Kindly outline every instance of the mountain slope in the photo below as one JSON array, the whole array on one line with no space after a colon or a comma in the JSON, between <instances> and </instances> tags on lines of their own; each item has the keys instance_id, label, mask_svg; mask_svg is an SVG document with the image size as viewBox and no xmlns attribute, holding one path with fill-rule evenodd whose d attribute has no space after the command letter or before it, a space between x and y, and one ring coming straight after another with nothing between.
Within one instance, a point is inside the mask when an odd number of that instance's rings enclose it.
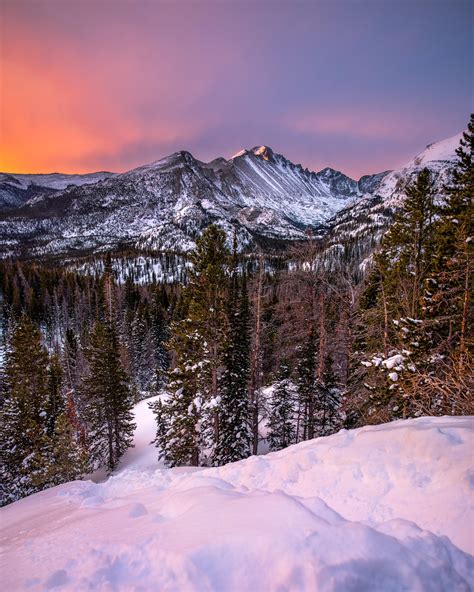
<instances>
[{"instance_id":1,"label":"mountain slope","mask_svg":"<svg viewBox=\"0 0 474 592\"><path fill-rule=\"evenodd\" d=\"M211 469L162 469L156 461L156 449L146 443L154 436L153 422L142 401L135 412L139 427L135 449L119 472L102 483L75 481L38 493L0 509L4 547L2 570L3 587L8 590L140 590L230 592L253 590L318 590L326 592L345 590L379 591L384 590L467 591L474 567L473 542L468 525L472 524L472 507L466 503L472 488L471 448L474 426L472 417L420 418L348 431L298 444L278 452Z\"/></svg>"},{"instance_id":2,"label":"mountain slope","mask_svg":"<svg viewBox=\"0 0 474 592\"><path fill-rule=\"evenodd\" d=\"M21 200L27 200L22 206L0 213L0 245L5 255L23 254L29 256L76 254L126 247L163 250L186 251L193 248L195 239L208 224L215 222L225 229L230 238L235 231L241 248L273 245L304 238L309 229L328 239L328 258L334 252L347 253L346 244L356 245L359 261L368 256L403 199L406 186L425 165L430 168L438 193L449 178L461 134L431 145L400 169L362 177L358 182L328 167L316 174L292 163L266 146L241 151L228 160L218 158L208 163L197 160L188 152L182 151L122 174L99 173L81 178L78 185L58 190L69 178L48 179L40 194L22 178L14 180L24 188ZM94 175L107 175L94 183ZM7 179L10 188L15 183Z\"/></svg>"},{"instance_id":3,"label":"mountain slope","mask_svg":"<svg viewBox=\"0 0 474 592\"><path fill-rule=\"evenodd\" d=\"M255 238L296 239L304 237L305 228L319 226L359 193L357 182L332 169L314 173L290 162L267 147L259 147L241 152L227 161L221 158L208 163L199 162L188 152L179 152L155 162L92 184L71 188L27 202L23 207L4 215L0 227L0 235L5 249L21 246L34 254L67 252L115 247L121 244L166 249L187 250L193 246L193 239L209 223L217 221L231 234L236 229L242 246L253 244Z\"/></svg>"},{"instance_id":4,"label":"mountain slope","mask_svg":"<svg viewBox=\"0 0 474 592\"><path fill-rule=\"evenodd\" d=\"M363 271L373 251L391 222L395 213L402 203L406 195L406 187L415 181L418 174L425 167L430 170L436 200L440 199L445 185L449 184L457 156L455 152L459 145L461 133L445 140L429 145L420 153L399 169L371 176L368 180L362 178L359 182L363 195L360 199L344 207L331 219L327 222L326 239L328 247L325 256L329 266L338 266L340 261L350 261L355 266L360 265Z\"/></svg>"},{"instance_id":5,"label":"mountain slope","mask_svg":"<svg viewBox=\"0 0 474 592\"><path fill-rule=\"evenodd\" d=\"M414 181L419 172L426 167L431 171L433 181L436 193L441 193L443 187L449 180L449 174L453 163L457 158L455 152L458 147L463 133L459 133L447 139L427 145L425 149L403 166L398 169L391 172L385 176L376 190L377 195L381 196L385 200L385 204L390 206L399 204L404 197L406 186Z\"/></svg>"},{"instance_id":6,"label":"mountain slope","mask_svg":"<svg viewBox=\"0 0 474 592\"><path fill-rule=\"evenodd\" d=\"M78 175L56 173L46 174L18 174L0 173L0 209L18 207L37 198L53 194L55 192L63 190L71 186L79 186L87 184L94 184L104 179L112 177L115 173L103 172L93 173Z\"/></svg>"}]
</instances>

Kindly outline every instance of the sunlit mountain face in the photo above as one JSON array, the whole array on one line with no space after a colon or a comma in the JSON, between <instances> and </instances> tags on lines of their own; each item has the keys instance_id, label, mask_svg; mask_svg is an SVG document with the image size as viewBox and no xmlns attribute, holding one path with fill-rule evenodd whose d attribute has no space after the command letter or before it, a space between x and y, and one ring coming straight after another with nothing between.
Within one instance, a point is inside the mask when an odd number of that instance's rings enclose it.
<instances>
[{"instance_id":1,"label":"sunlit mountain face","mask_svg":"<svg viewBox=\"0 0 474 592\"><path fill-rule=\"evenodd\" d=\"M286 242L305 239L308 232L337 244L357 234L378 236L390 221L394 211L403 202L406 186L424 166L429 168L439 190L448 180L461 134L431 145L399 169L361 177L356 181L343 173L327 167L316 173L293 163L266 145L241 150L228 160L217 158L207 163L199 161L188 152L182 151L122 174L100 173L78 176L58 175L1 175L0 180L0 203L3 210L0 226L0 237L5 254L25 253L31 256L86 253L125 246L141 249L185 252L193 248L195 239L211 223L215 222L226 230L229 242L235 232L241 249L245 251L265 244L267 248L283 247Z\"/></svg>"}]
</instances>

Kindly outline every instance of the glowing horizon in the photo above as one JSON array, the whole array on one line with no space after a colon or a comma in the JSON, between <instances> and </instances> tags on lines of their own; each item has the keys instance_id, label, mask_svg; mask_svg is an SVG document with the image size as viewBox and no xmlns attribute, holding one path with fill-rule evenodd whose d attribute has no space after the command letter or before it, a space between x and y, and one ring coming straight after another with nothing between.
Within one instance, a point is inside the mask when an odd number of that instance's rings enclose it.
<instances>
[{"instance_id":1,"label":"glowing horizon","mask_svg":"<svg viewBox=\"0 0 474 592\"><path fill-rule=\"evenodd\" d=\"M240 149L263 144L315 171L330 166L355 178L395 167L415 156L427 144L453 135L465 127L472 104L471 74L472 57L470 2L455 0L447 5L437 2L387 2L382 6L370 0L355 2L264 2L260 4L195 0L187 2L139 2L98 0L78 1L2 1L1 6L1 38L0 171L15 173L82 173L107 170L119 173L161 158L178 150L187 150L202 161L231 156Z\"/></svg>"}]
</instances>

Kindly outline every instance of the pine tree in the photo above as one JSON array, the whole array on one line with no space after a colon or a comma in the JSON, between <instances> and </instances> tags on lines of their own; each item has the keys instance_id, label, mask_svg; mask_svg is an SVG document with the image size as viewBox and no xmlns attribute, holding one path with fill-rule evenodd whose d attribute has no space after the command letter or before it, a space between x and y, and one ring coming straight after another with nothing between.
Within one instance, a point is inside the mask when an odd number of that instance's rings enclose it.
<instances>
[{"instance_id":1,"label":"pine tree","mask_svg":"<svg viewBox=\"0 0 474 592\"><path fill-rule=\"evenodd\" d=\"M265 274L265 264L262 254L259 254L258 261L258 271L254 289L253 316L252 341L250 370L249 393L251 420L252 444L252 453L256 455L258 451L259 437L260 400L262 381L262 348L263 316L262 312L263 306L264 278Z\"/></svg>"},{"instance_id":2,"label":"pine tree","mask_svg":"<svg viewBox=\"0 0 474 592\"><path fill-rule=\"evenodd\" d=\"M456 152L458 158L453 173L452 182L445 188L446 199L440 210L440 216L436 228L436 255L437 269L441 269L457 253L459 235L472 236L473 220L474 172L473 154L474 150L474 114L472 114L467 129L464 133Z\"/></svg>"},{"instance_id":3,"label":"pine tree","mask_svg":"<svg viewBox=\"0 0 474 592\"><path fill-rule=\"evenodd\" d=\"M47 410L49 400L48 377L48 355L41 343L41 336L37 327L24 314L13 331L6 362L5 401L1 411L2 442L1 446L2 460L2 495L4 504L47 487L50 483L52 440L47 436L48 420Z\"/></svg>"},{"instance_id":4,"label":"pine tree","mask_svg":"<svg viewBox=\"0 0 474 592\"><path fill-rule=\"evenodd\" d=\"M473 254L474 212L473 202L474 198L474 165L473 161L474 141L474 115L471 115L468 130L464 133L459 147L456 151L458 158L454 171L452 184L446 188L447 198L440 210L440 215L435 227L436 237L436 266L427 283L427 294L425 300L427 316L431 321L430 326L433 332L433 346L444 345L444 352L448 348L458 348L461 366L468 349L470 318L471 271Z\"/></svg>"},{"instance_id":5,"label":"pine tree","mask_svg":"<svg viewBox=\"0 0 474 592\"><path fill-rule=\"evenodd\" d=\"M297 436L299 440L301 422L303 429L302 439L305 440L314 438L315 434L316 389L316 356L317 352L316 333L313 326L311 328L307 340L302 349L297 373L298 401L299 406L298 419L298 432Z\"/></svg>"},{"instance_id":6,"label":"pine tree","mask_svg":"<svg viewBox=\"0 0 474 592\"><path fill-rule=\"evenodd\" d=\"M381 253L375 257L374 273L361 299L360 324L363 328L364 339L358 343L362 367L354 373L354 380L364 384L365 401L356 396L362 423L386 421L396 418L423 414L460 413L473 409L469 392L472 387L472 371L469 366L470 271L472 267L472 235L474 175L472 161L474 118L473 117L457 151L458 160L450 187L446 188L446 198L437 208L433 204L433 193L427 171L422 171L414 184L407 189L407 199L382 244ZM377 336L383 336L383 350L376 348ZM375 322L384 329L377 332ZM372 340L367 339L372 330Z\"/></svg>"},{"instance_id":7,"label":"pine tree","mask_svg":"<svg viewBox=\"0 0 474 592\"><path fill-rule=\"evenodd\" d=\"M362 295L360 324L365 335L365 346L360 360L362 367L356 373L357 381L363 384L365 400L358 402L364 421L388 421L395 418L408 416L413 413L410 396L412 372L423 366L426 344L419 339L418 328L424 321L423 299L425 294L427 280L432 272L434 264L436 215L438 210L434 203L433 187L428 169L423 169L412 184L406 188L406 198L390 229L382 241L380 253L376 255L374 269L366 290Z\"/></svg>"},{"instance_id":8,"label":"pine tree","mask_svg":"<svg viewBox=\"0 0 474 592\"><path fill-rule=\"evenodd\" d=\"M316 404L315 402L317 423L316 428L316 435L323 436L329 435L337 431L342 426L341 403L341 397L340 390L337 385L332 365L332 357L328 354L324 361L324 370L320 379L318 379L316 386Z\"/></svg>"},{"instance_id":9,"label":"pine tree","mask_svg":"<svg viewBox=\"0 0 474 592\"><path fill-rule=\"evenodd\" d=\"M89 373L83 380L81 391L85 404L85 416L88 428L88 442L92 467L96 467L106 464L110 472L114 470L123 454L132 444L135 426L132 411L133 402L127 374L121 364L119 342L115 326L110 322L97 322L93 329L87 354L89 366Z\"/></svg>"},{"instance_id":10,"label":"pine tree","mask_svg":"<svg viewBox=\"0 0 474 592\"><path fill-rule=\"evenodd\" d=\"M190 272L189 282L184 291L182 307L183 318L172 323L169 349L175 356L174 366L169 375L169 397L160 413L166 418L168 428L165 434L159 428L156 441L161 455L170 466L208 463L214 454L215 447L219 439L219 429L220 377L227 326L225 310L225 299L227 288L227 268L229 253L225 245L225 232L211 225L196 242L196 248L191 257L193 266Z\"/></svg>"},{"instance_id":11,"label":"pine tree","mask_svg":"<svg viewBox=\"0 0 474 592\"><path fill-rule=\"evenodd\" d=\"M269 429L268 438L270 450L274 451L282 449L294 443L296 435L295 422L295 398L296 400L295 386L291 379L291 371L285 360L280 365L276 380L277 381L270 404Z\"/></svg>"},{"instance_id":12,"label":"pine tree","mask_svg":"<svg viewBox=\"0 0 474 592\"><path fill-rule=\"evenodd\" d=\"M151 335L154 363L152 388L156 393L165 385L166 373L169 367L169 354L166 348L166 343L169 338L169 332L167 314L168 301L166 292L155 290L153 296L151 306Z\"/></svg>"},{"instance_id":13,"label":"pine tree","mask_svg":"<svg viewBox=\"0 0 474 592\"><path fill-rule=\"evenodd\" d=\"M52 457L53 461L51 475L51 483L56 485L65 482L74 480L83 476L88 470L87 451L80 443L74 424L66 411L63 411L56 419L53 437Z\"/></svg>"},{"instance_id":14,"label":"pine tree","mask_svg":"<svg viewBox=\"0 0 474 592\"><path fill-rule=\"evenodd\" d=\"M55 485L79 478L88 471L87 456L87 451L81 439L75 409L71 394L67 403L62 393L63 375L59 355L53 354L50 358L48 377L49 395L47 411L47 418L48 434L52 441L51 446L51 454L52 458L50 479L51 483Z\"/></svg>"},{"instance_id":15,"label":"pine tree","mask_svg":"<svg viewBox=\"0 0 474 592\"><path fill-rule=\"evenodd\" d=\"M79 345L77 336L69 326L65 331L64 348L64 364L67 384L69 389L73 391L75 390L79 382L78 371L78 355Z\"/></svg>"},{"instance_id":16,"label":"pine tree","mask_svg":"<svg viewBox=\"0 0 474 592\"><path fill-rule=\"evenodd\" d=\"M400 315L419 318L424 282L432 270L434 249L434 226L437 209L434 203L434 193L429 170L425 168L419 173L415 182L406 188L406 198L400 212L396 217L393 224L382 242L382 248L385 270L384 278L385 288L390 300L392 315L396 317L396 310Z\"/></svg>"},{"instance_id":17,"label":"pine tree","mask_svg":"<svg viewBox=\"0 0 474 592\"><path fill-rule=\"evenodd\" d=\"M55 425L58 418L65 410L65 402L61 391L63 382L63 373L60 359L58 354L53 354L50 358L48 372L48 389L49 393L47 409L48 425L48 435L52 437L55 430Z\"/></svg>"},{"instance_id":18,"label":"pine tree","mask_svg":"<svg viewBox=\"0 0 474 592\"><path fill-rule=\"evenodd\" d=\"M236 250L234 245L234 258L227 312L229 329L223 357L224 370L221 381L221 400L219 408L219 439L216 450L215 461L218 465L240 460L249 456L251 442L248 385L250 369L250 312L247 288L245 277L240 283L237 275Z\"/></svg>"},{"instance_id":19,"label":"pine tree","mask_svg":"<svg viewBox=\"0 0 474 592\"><path fill-rule=\"evenodd\" d=\"M134 381L139 392L147 391L152 375L153 359L150 359L153 352L150 351L149 334L146 309L140 306L137 310L131 323L131 334L129 346L129 350L131 359L131 371Z\"/></svg>"},{"instance_id":20,"label":"pine tree","mask_svg":"<svg viewBox=\"0 0 474 592\"><path fill-rule=\"evenodd\" d=\"M472 330L472 279L474 210L473 206L474 186L474 165L473 161L474 139L474 115L472 115L469 124L456 151L458 159L454 169L452 183L446 189L446 198L439 211L439 217L435 225L435 236L436 246L433 271L426 280L424 299L424 323L416 328L415 338L425 352L423 365L416 359L417 372L412 378L412 391L423 391L423 395L416 408L433 413L468 414L473 412L472 391L473 387L472 350L474 341Z\"/></svg>"}]
</instances>

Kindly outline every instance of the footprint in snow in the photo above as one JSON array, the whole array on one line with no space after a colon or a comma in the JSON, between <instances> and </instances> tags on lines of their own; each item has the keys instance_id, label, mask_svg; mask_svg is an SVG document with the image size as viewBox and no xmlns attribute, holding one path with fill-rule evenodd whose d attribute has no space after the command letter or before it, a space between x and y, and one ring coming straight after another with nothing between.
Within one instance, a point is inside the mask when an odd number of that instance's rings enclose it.
<instances>
[{"instance_id":1,"label":"footprint in snow","mask_svg":"<svg viewBox=\"0 0 474 592\"><path fill-rule=\"evenodd\" d=\"M137 518L142 516L148 514L147 508L142 504L140 503L135 503L131 508L129 511L128 516L131 518Z\"/></svg>"},{"instance_id":2,"label":"footprint in snow","mask_svg":"<svg viewBox=\"0 0 474 592\"><path fill-rule=\"evenodd\" d=\"M81 507L86 508L92 508L100 506L104 503L104 499L100 496L89 496L84 499L81 504Z\"/></svg>"},{"instance_id":3,"label":"footprint in snow","mask_svg":"<svg viewBox=\"0 0 474 592\"><path fill-rule=\"evenodd\" d=\"M45 582L45 590L52 590L56 588L64 586L68 582L68 578L66 570L58 570L51 575Z\"/></svg>"}]
</instances>

